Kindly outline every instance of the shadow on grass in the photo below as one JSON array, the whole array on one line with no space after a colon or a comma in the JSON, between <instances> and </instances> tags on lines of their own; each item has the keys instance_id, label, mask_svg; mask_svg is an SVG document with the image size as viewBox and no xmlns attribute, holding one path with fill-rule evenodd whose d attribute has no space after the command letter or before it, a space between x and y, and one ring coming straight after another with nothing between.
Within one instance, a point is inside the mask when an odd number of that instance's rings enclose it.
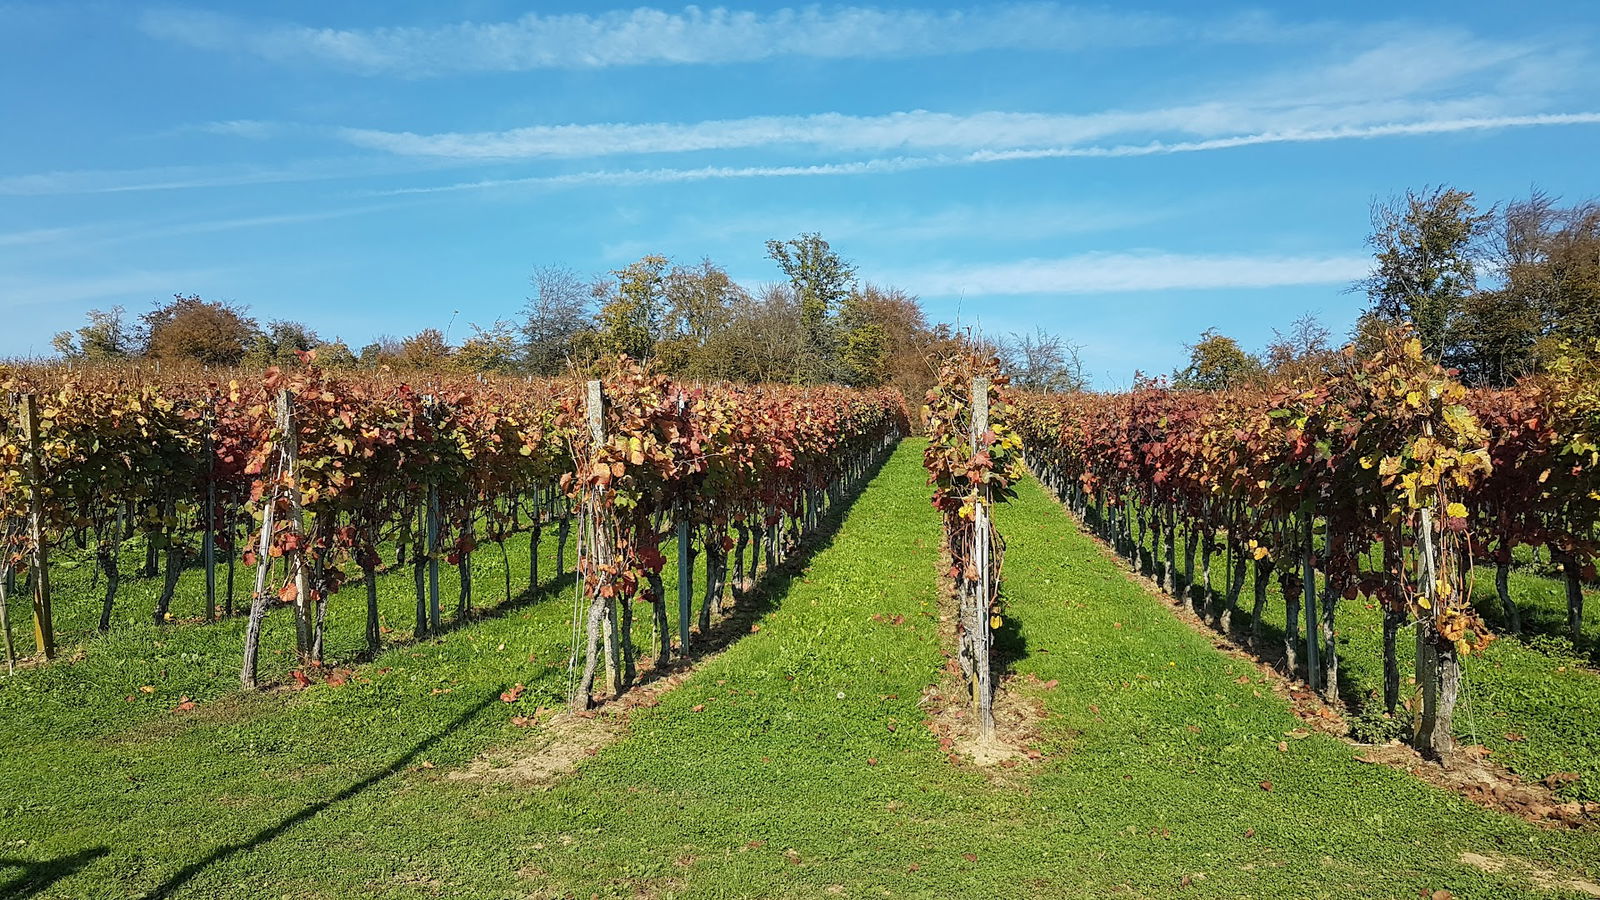
<instances>
[{"instance_id":1,"label":"shadow on grass","mask_svg":"<svg viewBox=\"0 0 1600 900\"><path fill-rule=\"evenodd\" d=\"M244 841L219 847L201 859L186 866L143 896L143 900L159 900L170 896L208 868L232 857L270 842L292 828L312 818L331 807L356 796L404 769L414 760L447 736L461 728L499 700L499 691L495 691L463 712L437 733L419 742L380 770L350 785L327 799L310 804L274 825L259 831Z\"/></svg>"},{"instance_id":2,"label":"shadow on grass","mask_svg":"<svg viewBox=\"0 0 1600 900\"><path fill-rule=\"evenodd\" d=\"M732 590L732 604L715 607L722 617L716 620L707 633L695 632L686 653L676 654L668 665L661 667L650 665L650 648L640 648L638 675L620 699L625 699L630 691L692 668L702 660L719 653L750 632L750 626L779 604L795 578L802 574L812 558L831 547L847 514L893 453L896 445L890 446L867 468L854 492L819 516L816 529L797 543L787 557L775 567L762 571L751 588L744 591ZM592 706L599 708L618 699L596 697Z\"/></svg>"},{"instance_id":3,"label":"shadow on grass","mask_svg":"<svg viewBox=\"0 0 1600 900\"><path fill-rule=\"evenodd\" d=\"M1515 640L1540 652L1562 651L1587 662L1591 667L1600 668L1600 636L1591 631L1580 634L1580 641L1573 646L1569 629L1568 613L1564 595L1555 601L1536 603L1516 597L1521 625L1521 634L1511 632L1502 606L1493 589L1480 590L1474 592L1471 604L1498 638ZM1563 590L1560 582L1552 578L1552 592Z\"/></svg>"},{"instance_id":4,"label":"shadow on grass","mask_svg":"<svg viewBox=\"0 0 1600 900\"><path fill-rule=\"evenodd\" d=\"M0 885L0 900L22 900L37 895L61 879L73 874L95 860L107 854L109 849L103 846L85 850L66 856L40 861L9 858L0 858L0 871L16 869L21 873Z\"/></svg>"},{"instance_id":5,"label":"shadow on grass","mask_svg":"<svg viewBox=\"0 0 1600 900\"><path fill-rule=\"evenodd\" d=\"M471 608L466 616L457 615L443 621L440 626L425 633L383 642L376 648L365 648L337 660L338 665L362 665L389 651L444 637L475 623L503 618L523 610L545 599L559 594L563 582L573 577L572 572L559 572L536 587L526 588L509 599L504 599L492 605Z\"/></svg>"}]
</instances>

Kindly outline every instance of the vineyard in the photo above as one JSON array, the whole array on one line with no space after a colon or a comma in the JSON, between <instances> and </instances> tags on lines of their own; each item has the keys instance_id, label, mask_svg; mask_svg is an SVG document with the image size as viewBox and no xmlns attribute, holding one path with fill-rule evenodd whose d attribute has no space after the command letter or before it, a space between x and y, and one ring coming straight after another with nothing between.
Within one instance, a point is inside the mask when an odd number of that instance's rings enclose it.
<instances>
[{"instance_id":1,"label":"vineyard","mask_svg":"<svg viewBox=\"0 0 1600 900\"><path fill-rule=\"evenodd\" d=\"M1517 389L1473 394L1424 357L1419 342L1400 331L1382 352L1361 360L1351 355L1331 377L1288 383L1265 392L1195 393L1144 385L1127 394L1024 398L1025 439L1034 469L1103 535L1188 607L1226 633L1232 630L1247 577L1253 588L1249 641L1263 644L1264 610L1274 577L1283 603L1282 664L1332 701L1339 701L1338 603L1365 598L1382 608L1382 711L1396 714L1402 683L1396 643L1403 628L1415 630L1420 698L1417 745L1437 758L1455 749L1452 719L1460 688L1462 659L1495 639L1473 603L1475 564L1493 565L1495 588L1508 629L1520 632L1520 613L1508 589L1510 565L1519 546L1543 550L1560 566L1570 642L1581 644L1585 583L1594 581L1600 513L1600 412L1593 369L1571 364ZM1225 552L1221 591L1214 590L1212 563L1219 549Z\"/></svg>"},{"instance_id":2,"label":"vineyard","mask_svg":"<svg viewBox=\"0 0 1600 900\"><path fill-rule=\"evenodd\" d=\"M252 580L240 678L244 688L255 689L261 628L272 607L291 608L297 657L308 668L323 665L328 603L357 580L365 596L367 650L380 647L377 573L410 565L415 587L415 637L443 628L440 563L457 570L456 621L473 614L471 563L481 541L499 548L507 600L513 588L506 543L520 534L530 542L528 584L539 585L537 546L547 529L556 531L558 568L571 540L584 595L595 599L584 623L587 666L572 695L575 707L586 708L603 652L607 691L618 696L635 677L632 648L614 634L628 628L634 598L653 607L661 665L673 654L659 547L672 538L685 568L703 551L709 567L697 622L703 632L727 595L752 584L758 565L776 566L860 478L868 463L907 428L899 396L824 389L723 390L677 386L623 359L609 382L591 382L584 394L554 382L434 383L420 391L407 383L332 378L311 364L295 374L270 369L259 385L28 372L10 377L4 500L7 550L0 576L8 668L18 660L8 609L20 570L33 606L34 651L45 662L56 656L49 559L62 546L90 553L105 582L98 629L110 628L127 544L142 537L144 575L164 579L152 615L157 627L172 623L171 605L182 571L196 561L204 569L204 620L234 615L238 567ZM689 649L692 597L686 583L678 596L677 649Z\"/></svg>"},{"instance_id":3,"label":"vineyard","mask_svg":"<svg viewBox=\"0 0 1600 900\"><path fill-rule=\"evenodd\" d=\"M1599 890L1600 698L1592 591L1600 514L1600 373L1577 361L1506 390L1469 391L1398 331L1383 348L1311 378L1203 393L1145 381L1124 393L1033 393L1012 388L997 361L972 353L945 357L920 405L891 390L683 383L623 357L595 380L328 373L313 360L252 376L21 367L6 374L0 470L6 548L0 582L9 678L0 689L2 896L529 896L910 894L920 896L1140 895L1582 896ZM1469 785L1449 773L1492 773Z\"/></svg>"}]
</instances>

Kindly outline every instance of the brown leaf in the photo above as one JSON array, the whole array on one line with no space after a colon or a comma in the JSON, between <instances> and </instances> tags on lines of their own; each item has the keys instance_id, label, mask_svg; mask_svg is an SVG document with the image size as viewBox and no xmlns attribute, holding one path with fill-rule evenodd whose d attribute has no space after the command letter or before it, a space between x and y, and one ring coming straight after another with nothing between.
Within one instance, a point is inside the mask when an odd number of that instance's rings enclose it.
<instances>
[{"instance_id":1,"label":"brown leaf","mask_svg":"<svg viewBox=\"0 0 1600 900\"><path fill-rule=\"evenodd\" d=\"M1270 781L1263 781L1259 783L1260 788L1264 791L1269 791L1269 792L1273 790L1273 783Z\"/></svg>"},{"instance_id":2,"label":"brown leaf","mask_svg":"<svg viewBox=\"0 0 1600 900\"><path fill-rule=\"evenodd\" d=\"M693 706L691 711L696 713L703 712L705 708L705 704L697 704Z\"/></svg>"}]
</instances>

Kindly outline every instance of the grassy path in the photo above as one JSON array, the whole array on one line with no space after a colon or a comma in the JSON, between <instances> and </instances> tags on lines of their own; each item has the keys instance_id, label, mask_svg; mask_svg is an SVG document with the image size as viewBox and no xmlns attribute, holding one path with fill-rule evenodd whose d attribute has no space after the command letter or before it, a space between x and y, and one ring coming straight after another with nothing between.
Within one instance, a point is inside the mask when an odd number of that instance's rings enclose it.
<instances>
[{"instance_id":1,"label":"grassy path","mask_svg":"<svg viewBox=\"0 0 1600 900\"><path fill-rule=\"evenodd\" d=\"M447 777L484 749L520 740L496 694L514 679L541 693L544 660L562 659L567 599L527 607L373 662L371 682L254 701L170 726L158 718L35 749L17 729L7 736L0 817L0 855L75 867L37 897L143 897L165 882L175 897L956 897L1121 896L1406 897L1441 888L1466 898L1534 896L1516 865L1495 876L1457 861L1463 851L1518 859L1566 875L1600 876L1600 842L1591 834L1546 832L1477 808L1393 771L1356 763L1350 746L1325 737L1285 738L1298 723L1249 667L1219 654L1122 575L1033 483L999 517L1009 542L1007 600L1021 645L1014 669L1060 685L1035 692L1048 711L1039 745L1048 758L1001 781L947 761L916 704L943 665L937 625L938 532L914 441L901 445L804 572L774 587L773 602L756 629L633 718L628 734L549 788ZM53 756L72 753L69 771L51 772Z\"/></svg>"}]
</instances>

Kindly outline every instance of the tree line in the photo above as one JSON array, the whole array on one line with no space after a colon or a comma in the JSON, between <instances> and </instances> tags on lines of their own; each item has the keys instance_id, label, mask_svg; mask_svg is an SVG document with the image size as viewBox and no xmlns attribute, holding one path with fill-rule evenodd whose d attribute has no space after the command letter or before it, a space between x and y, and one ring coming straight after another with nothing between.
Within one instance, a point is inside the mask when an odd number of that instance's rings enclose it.
<instances>
[{"instance_id":1,"label":"tree line","mask_svg":"<svg viewBox=\"0 0 1600 900\"><path fill-rule=\"evenodd\" d=\"M525 305L517 316L469 326L470 334L455 344L437 327L403 337L381 337L356 350L338 338L326 339L305 323L279 319L260 324L243 305L178 294L133 320L122 307L91 311L84 326L55 335L54 348L65 360L89 362L147 359L216 366L256 368L293 362L301 352L315 351L318 364L329 369L378 369L502 373L547 376L593 371L618 355L649 361L656 371L686 379L808 385L833 383L857 387L891 386L919 398L936 377L930 362L959 347L980 345L1002 356L1015 382L1033 390L1071 390L1087 386L1076 346L1043 330L990 340L948 324L930 322L917 296L860 279L857 269L816 232L769 242L765 248L783 280L749 290L709 258L685 265L653 253L623 267L587 277L557 264L534 268Z\"/></svg>"},{"instance_id":2,"label":"tree line","mask_svg":"<svg viewBox=\"0 0 1600 900\"><path fill-rule=\"evenodd\" d=\"M1375 255L1371 274L1350 287L1369 301L1349 337L1361 356L1370 356L1392 326L1412 326L1428 359L1454 370L1461 382L1474 387L1506 387L1525 376L1546 372L1561 359L1592 354L1600 345L1600 202L1588 201L1567 205L1543 191L1482 210L1474 194L1444 185L1409 191L1404 196L1374 203L1368 243ZM1338 355L1331 331L1309 314L1279 332L1261 353L1248 353L1235 339L1210 328L1188 347L1189 363L1172 373L1176 387L1218 390L1270 375L1301 375L1330 368Z\"/></svg>"}]
</instances>

